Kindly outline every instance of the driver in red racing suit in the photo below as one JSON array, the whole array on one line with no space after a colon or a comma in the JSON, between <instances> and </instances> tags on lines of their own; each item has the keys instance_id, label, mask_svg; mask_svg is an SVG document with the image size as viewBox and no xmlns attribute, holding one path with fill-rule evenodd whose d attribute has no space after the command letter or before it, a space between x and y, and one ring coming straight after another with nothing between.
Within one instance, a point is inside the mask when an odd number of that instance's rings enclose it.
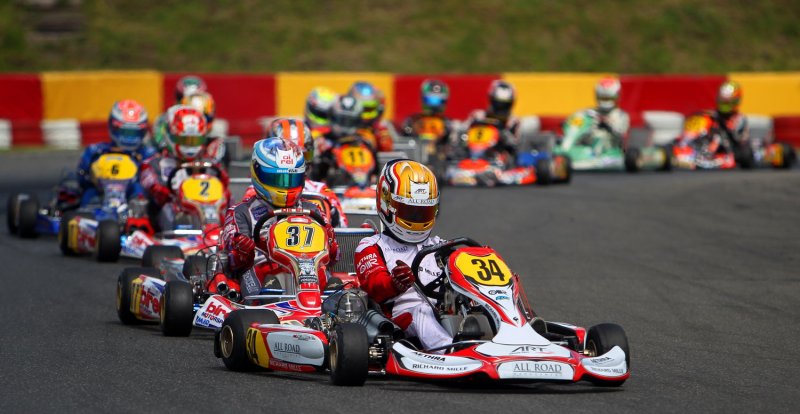
<instances>
[{"instance_id":1,"label":"driver in red racing suit","mask_svg":"<svg viewBox=\"0 0 800 414\"><path fill-rule=\"evenodd\" d=\"M220 248L228 254L230 268L236 280L231 280L223 274L218 274L209 282L208 290L213 293L222 293L220 287L224 283L225 289L240 292L245 296L257 295L265 284L266 277L280 272L279 266L263 254L266 246L258 246L260 251L256 252L255 231L254 226L259 219L272 210L284 208L300 208L320 212L314 204L302 201L300 197L305 182L305 161L300 147L290 141L274 137L259 141L254 145L251 169L252 182L255 193L227 211L223 230L220 241ZM328 235L330 266L338 260L338 245L334 237L333 228L326 222L326 230ZM277 219L270 219L264 225L261 234L265 235ZM326 286L326 280L320 280L321 289Z\"/></svg>"},{"instance_id":2,"label":"driver in red racing suit","mask_svg":"<svg viewBox=\"0 0 800 414\"><path fill-rule=\"evenodd\" d=\"M384 226L383 233L362 239L355 251L355 268L361 286L371 298L380 303L396 324L410 336L416 336L426 349L452 344L452 337L438 322L432 310L412 287L416 278L409 266L415 256L422 248L443 242L438 236L429 236L438 213L439 193L435 176L426 166L414 161L400 159L391 161L384 166L378 181L378 214ZM419 272L420 283L428 284L441 274L433 255L428 255L422 260Z\"/></svg>"}]
</instances>

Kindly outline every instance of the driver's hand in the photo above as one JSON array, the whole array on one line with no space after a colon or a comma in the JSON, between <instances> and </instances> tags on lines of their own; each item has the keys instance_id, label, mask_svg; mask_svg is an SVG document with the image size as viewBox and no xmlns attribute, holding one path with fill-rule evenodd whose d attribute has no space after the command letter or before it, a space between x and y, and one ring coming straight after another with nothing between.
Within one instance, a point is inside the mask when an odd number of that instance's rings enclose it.
<instances>
[{"instance_id":1,"label":"driver's hand","mask_svg":"<svg viewBox=\"0 0 800 414\"><path fill-rule=\"evenodd\" d=\"M402 293L409 289L416 280L411 268L407 264L402 261L398 260L395 267L391 271L393 285L398 292Z\"/></svg>"},{"instance_id":2,"label":"driver's hand","mask_svg":"<svg viewBox=\"0 0 800 414\"><path fill-rule=\"evenodd\" d=\"M233 236L231 243L230 255L232 263L231 264L233 268L238 270L248 268L253 266L255 255L255 243L252 239L241 233L238 233Z\"/></svg>"}]
</instances>

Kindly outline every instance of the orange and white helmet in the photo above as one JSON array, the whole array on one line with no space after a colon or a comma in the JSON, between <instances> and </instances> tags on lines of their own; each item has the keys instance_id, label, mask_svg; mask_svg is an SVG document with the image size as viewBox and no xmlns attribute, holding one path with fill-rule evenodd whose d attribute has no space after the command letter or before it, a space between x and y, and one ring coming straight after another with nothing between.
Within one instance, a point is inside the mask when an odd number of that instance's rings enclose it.
<instances>
[{"instance_id":1,"label":"orange and white helmet","mask_svg":"<svg viewBox=\"0 0 800 414\"><path fill-rule=\"evenodd\" d=\"M398 159L388 162L382 169L377 185L378 189L377 204L378 214L385 227L397 240L407 243L420 243L428 238L435 222L439 207L439 192L436 178L433 172L426 166L418 162L405 159Z\"/></svg>"},{"instance_id":2,"label":"orange and white helmet","mask_svg":"<svg viewBox=\"0 0 800 414\"><path fill-rule=\"evenodd\" d=\"M598 110L601 112L608 113L617 107L621 89L621 83L616 77L607 76L600 79L595 87L595 93Z\"/></svg>"},{"instance_id":3,"label":"orange and white helmet","mask_svg":"<svg viewBox=\"0 0 800 414\"><path fill-rule=\"evenodd\" d=\"M271 122L268 133L268 137L279 137L293 142L303 149L304 157L307 164L313 160L314 156L314 146L313 137L310 128L303 120L296 118L278 118Z\"/></svg>"}]
</instances>

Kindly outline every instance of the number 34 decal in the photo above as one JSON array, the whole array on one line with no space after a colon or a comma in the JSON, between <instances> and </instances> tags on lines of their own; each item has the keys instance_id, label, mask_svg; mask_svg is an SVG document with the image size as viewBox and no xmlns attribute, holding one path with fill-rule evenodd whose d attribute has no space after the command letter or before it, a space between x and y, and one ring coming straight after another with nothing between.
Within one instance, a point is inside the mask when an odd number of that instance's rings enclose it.
<instances>
[{"instance_id":1,"label":"number 34 decal","mask_svg":"<svg viewBox=\"0 0 800 414\"><path fill-rule=\"evenodd\" d=\"M512 274L508 267L496 254L492 253L480 256L467 253L462 253L456 259L455 264L458 270L466 277L472 279L474 283L481 285L496 286L505 286L510 283Z\"/></svg>"}]
</instances>

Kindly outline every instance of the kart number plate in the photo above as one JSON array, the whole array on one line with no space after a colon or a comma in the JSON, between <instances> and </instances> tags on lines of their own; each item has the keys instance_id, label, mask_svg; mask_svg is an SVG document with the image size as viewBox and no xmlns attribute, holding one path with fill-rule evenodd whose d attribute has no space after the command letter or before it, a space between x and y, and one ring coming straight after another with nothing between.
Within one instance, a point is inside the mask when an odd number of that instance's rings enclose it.
<instances>
[{"instance_id":1,"label":"kart number plate","mask_svg":"<svg viewBox=\"0 0 800 414\"><path fill-rule=\"evenodd\" d=\"M339 158L340 165L348 169L358 169L367 167L371 168L374 164L374 159L371 152L364 146L347 146L340 151Z\"/></svg>"},{"instance_id":2,"label":"kart number plate","mask_svg":"<svg viewBox=\"0 0 800 414\"><path fill-rule=\"evenodd\" d=\"M326 249L326 234L325 229L316 222L304 223L293 223L287 220L283 220L273 226L271 236L274 241L276 247L285 250L302 253L315 253Z\"/></svg>"},{"instance_id":3,"label":"kart number plate","mask_svg":"<svg viewBox=\"0 0 800 414\"><path fill-rule=\"evenodd\" d=\"M467 134L467 142L468 146L491 147L497 143L499 139L499 131L496 127L488 125L479 125L470 127Z\"/></svg>"},{"instance_id":4,"label":"kart number plate","mask_svg":"<svg viewBox=\"0 0 800 414\"><path fill-rule=\"evenodd\" d=\"M420 139L427 140L435 140L444 135L445 127L443 120L437 117L423 117L414 122L414 128Z\"/></svg>"},{"instance_id":5,"label":"kart number plate","mask_svg":"<svg viewBox=\"0 0 800 414\"><path fill-rule=\"evenodd\" d=\"M511 283L512 277L512 273L508 267L496 254L492 253L480 256L467 253L462 253L456 258L455 263L456 268L466 277L472 279L474 284L488 286L505 286Z\"/></svg>"},{"instance_id":6,"label":"kart number plate","mask_svg":"<svg viewBox=\"0 0 800 414\"><path fill-rule=\"evenodd\" d=\"M91 169L94 180L128 180L133 178L137 175L138 168L136 164L128 155L122 154L111 153L101 155L92 165Z\"/></svg>"},{"instance_id":7,"label":"kart number plate","mask_svg":"<svg viewBox=\"0 0 800 414\"><path fill-rule=\"evenodd\" d=\"M223 194L223 186L220 180L215 177L200 178L196 177L190 177L185 179L181 185L181 189L185 198L191 200L206 203L215 202L222 198Z\"/></svg>"}]
</instances>

